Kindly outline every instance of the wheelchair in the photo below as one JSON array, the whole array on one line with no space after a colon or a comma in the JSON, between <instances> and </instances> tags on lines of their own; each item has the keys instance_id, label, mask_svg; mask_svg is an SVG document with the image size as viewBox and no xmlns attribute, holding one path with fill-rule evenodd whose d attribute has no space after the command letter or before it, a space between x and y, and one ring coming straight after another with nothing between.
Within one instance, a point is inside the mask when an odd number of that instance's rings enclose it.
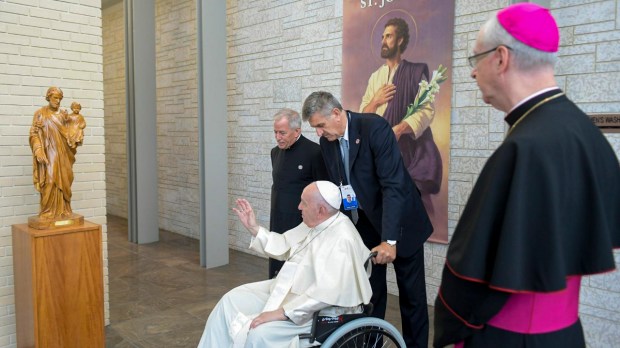
<instances>
[{"instance_id":1,"label":"wheelchair","mask_svg":"<svg viewBox=\"0 0 620 348\"><path fill-rule=\"evenodd\" d=\"M373 309L372 304L363 305L363 313L355 314L342 314L338 316L323 316L318 312L314 313L312 325L310 333L298 335L300 339L308 339L309 344L315 344L320 343L320 347L325 348L346 348L363 347L367 348L378 347L386 347L407 348L402 336L398 330L390 323L382 319L370 317ZM370 254L365 264L367 267L372 257L376 256L376 252Z\"/></svg>"}]
</instances>

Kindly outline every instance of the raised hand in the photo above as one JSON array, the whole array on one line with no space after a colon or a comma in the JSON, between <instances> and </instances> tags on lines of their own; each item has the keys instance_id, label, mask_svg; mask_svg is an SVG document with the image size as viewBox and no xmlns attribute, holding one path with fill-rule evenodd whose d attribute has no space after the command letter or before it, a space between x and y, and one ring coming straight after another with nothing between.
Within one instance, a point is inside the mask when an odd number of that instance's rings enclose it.
<instances>
[{"instance_id":1,"label":"raised hand","mask_svg":"<svg viewBox=\"0 0 620 348\"><path fill-rule=\"evenodd\" d=\"M257 235L259 229L259 225L257 224L255 214L249 202L245 199L237 199L236 202L237 208L231 208L237 215L240 221L253 236Z\"/></svg>"}]
</instances>

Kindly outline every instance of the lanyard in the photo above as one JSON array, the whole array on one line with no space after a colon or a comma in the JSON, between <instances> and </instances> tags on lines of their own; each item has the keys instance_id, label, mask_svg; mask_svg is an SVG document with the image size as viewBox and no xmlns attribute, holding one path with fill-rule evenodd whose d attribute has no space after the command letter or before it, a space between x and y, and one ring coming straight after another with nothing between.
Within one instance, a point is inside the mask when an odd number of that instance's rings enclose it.
<instances>
[{"instance_id":1,"label":"lanyard","mask_svg":"<svg viewBox=\"0 0 620 348\"><path fill-rule=\"evenodd\" d=\"M344 168L346 172L349 168L345 168L344 167L345 165L343 156L345 156L345 154L340 152L341 145L340 143L340 139L338 139L338 145L336 148L336 152L337 156L336 161L338 164L337 168L339 177L340 185L342 188L344 182L343 177L343 173L341 172L341 168L340 163L342 163L342 167ZM347 132L350 127L351 123L351 119L350 115L348 111L346 111L347 119L348 122L347 127ZM347 179L347 184L351 184ZM346 156L350 155L347 152ZM349 164L351 159L352 158L349 158ZM337 160L340 159L340 161Z\"/></svg>"}]
</instances>

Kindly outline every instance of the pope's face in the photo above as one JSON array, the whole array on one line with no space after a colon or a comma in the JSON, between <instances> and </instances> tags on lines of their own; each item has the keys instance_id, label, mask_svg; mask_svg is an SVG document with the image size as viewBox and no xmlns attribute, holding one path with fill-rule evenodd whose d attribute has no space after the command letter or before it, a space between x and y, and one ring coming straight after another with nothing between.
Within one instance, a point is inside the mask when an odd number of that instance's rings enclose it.
<instances>
[{"instance_id":1,"label":"pope's face","mask_svg":"<svg viewBox=\"0 0 620 348\"><path fill-rule=\"evenodd\" d=\"M317 135L325 138L329 141L333 141L337 140L344 135L344 131L346 127L346 116L345 111L334 108L329 118L318 112L312 115L308 120L311 127L315 128Z\"/></svg>"},{"instance_id":2,"label":"pope's face","mask_svg":"<svg viewBox=\"0 0 620 348\"><path fill-rule=\"evenodd\" d=\"M301 198L298 208L301 212L303 221L308 227L313 228L319 224L319 206L316 201L312 199L316 194L318 190L315 184L310 184L302 191Z\"/></svg>"},{"instance_id":3,"label":"pope's face","mask_svg":"<svg viewBox=\"0 0 620 348\"><path fill-rule=\"evenodd\" d=\"M274 122L274 134L277 144L278 148L283 149L288 149L294 143L301 133L301 129L291 129L289 125L289 121L284 117Z\"/></svg>"}]
</instances>

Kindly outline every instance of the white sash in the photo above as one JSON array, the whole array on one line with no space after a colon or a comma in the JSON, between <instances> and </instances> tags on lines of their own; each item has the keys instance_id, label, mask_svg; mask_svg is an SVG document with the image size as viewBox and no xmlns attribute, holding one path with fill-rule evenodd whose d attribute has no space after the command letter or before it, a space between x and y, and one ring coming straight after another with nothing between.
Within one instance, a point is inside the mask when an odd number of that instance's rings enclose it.
<instances>
[{"instance_id":1,"label":"white sash","mask_svg":"<svg viewBox=\"0 0 620 348\"><path fill-rule=\"evenodd\" d=\"M229 330L229 334L233 341L233 348L244 348L251 322L256 315L251 317L246 316L242 313L238 313L234 320L230 323Z\"/></svg>"},{"instance_id":2,"label":"white sash","mask_svg":"<svg viewBox=\"0 0 620 348\"><path fill-rule=\"evenodd\" d=\"M263 309L263 312L272 311L280 308L286 297L289 293L292 287L293 281L299 265L295 262L289 261L285 262L278 274L277 277L276 285L273 290Z\"/></svg>"}]
</instances>

